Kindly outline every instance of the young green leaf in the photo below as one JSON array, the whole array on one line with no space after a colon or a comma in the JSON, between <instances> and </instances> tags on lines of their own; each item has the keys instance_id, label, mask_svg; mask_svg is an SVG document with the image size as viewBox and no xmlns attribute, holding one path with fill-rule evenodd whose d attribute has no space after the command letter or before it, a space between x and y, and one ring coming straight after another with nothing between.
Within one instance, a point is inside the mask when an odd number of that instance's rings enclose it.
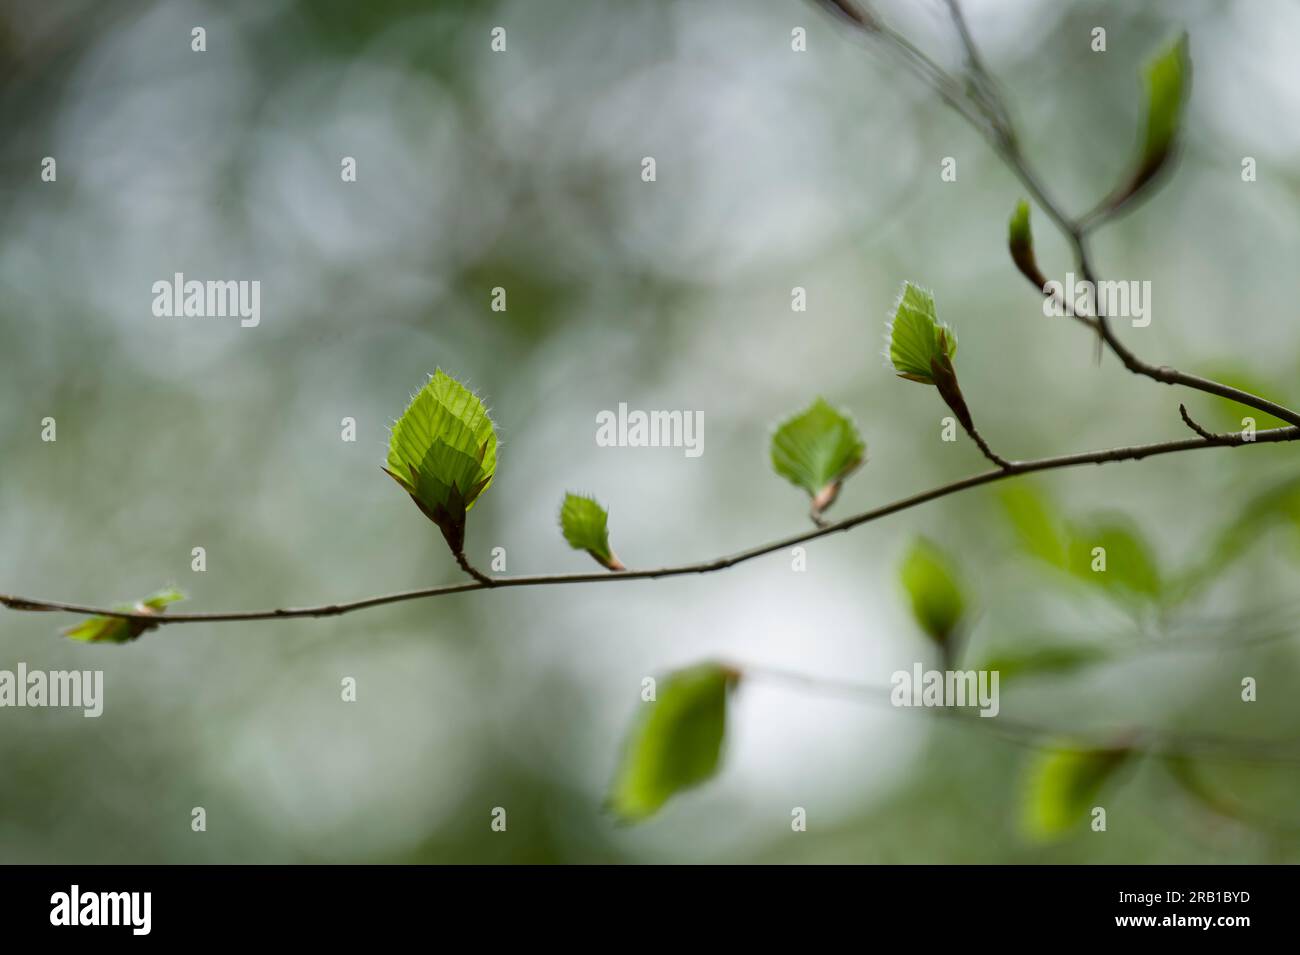
<instances>
[{"instance_id":1,"label":"young green leaf","mask_svg":"<svg viewBox=\"0 0 1300 955\"><path fill-rule=\"evenodd\" d=\"M917 538L906 554L900 568L901 581L910 599L913 615L920 627L932 640L941 645L947 644L961 622L966 603L961 586L950 560L934 543L924 538Z\"/></svg>"},{"instance_id":2,"label":"young green leaf","mask_svg":"<svg viewBox=\"0 0 1300 955\"><path fill-rule=\"evenodd\" d=\"M1087 820L1103 787L1133 753L1127 748L1099 749L1079 749L1064 747L1041 753L1033 764L1027 786L1022 819L1024 829L1030 837L1043 841L1059 838Z\"/></svg>"},{"instance_id":3,"label":"young green leaf","mask_svg":"<svg viewBox=\"0 0 1300 955\"><path fill-rule=\"evenodd\" d=\"M1183 114L1191 83L1191 64L1188 52L1188 37L1184 32L1168 47L1148 62L1144 72L1146 103L1146 123L1143 140L1135 170L1129 180L1102 205L1112 213L1137 195L1164 167L1176 148Z\"/></svg>"},{"instance_id":4,"label":"young green leaf","mask_svg":"<svg viewBox=\"0 0 1300 955\"><path fill-rule=\"evenodd\" d=\"M898 376L919 383L933 385L967 431L973 431L973 422L961 392L952 360L956 353L957 339L951 328L939 322L933 295L910 282L905 282L888 325L888 357Z\"/></svg>"},{"instance_id":5,"label":"young green leaf","mask_svg":"<svg viewBox=\"0 0 1300 955\"><path fill-rule=\"evenodd\" d=\"M84 642L124 643L135 639L145 632L157 628L157 623L112 617L90 617L62 632L65 637ZM181 592L173 588L158 591L134 604L127 603L117 604L112 609L123 612L162 614L169 604L185 599Z\"/></svg>"},{"instance_id":6,"label":"young green leaf","mask_svg":"<svg viewBox=\"0 0 1300 955\"><path fill-rule=\"evenodd\" d=\"M466 513L490 485L496 468L497 437L486 408L476 395L439 369L415 396L392 430L385 470L409 494L424 514L439 527L454 554L463 553Z\"/></svg>"},{"instance_id":7,"label":"young green leaf","mask_svg":"<svg viewBox=\"0 0 1300 955\"><path fill-rule=\"evenodd\" d=\"M626 569L609 547L606 510L593 498L567 493L560 510L560 523L565 540L575 549L585 551L607 569L617 571Z\"/></svg>"},{"instance_id":8,"label":"young green leaf","mask_svg":"<svg viewBox=\"0 0 1300 955\"><path fill-rule=\"evenodd\" d=\"M1021 199L1018 203L1009 224L1009 235L1008 242L1010 254L1019 271L1041 292L1048 281L1037 266L1030 223L1030 207L1027 201Z\"/></svg>"},{"instance_id":9,"label":"young green leaf","mask_svg":"<svg viewBox=\"0 0 1300 955\"><path fill-rule=\"evenodd\" d=\"M656 701L641 704L646 708L626 740L624 754L609 797L608 807L624 821L637 822L652 816L673 794L708 780L717 771L726 725L727 691L739 678L737 671L715 664L703 664L675 672L659 683Z\"/></svg>"},{"instance_id":10,"label":"young green leaf","mask_svg":"<svg viewBox=\"0 0 1300 955\"><path fill-rule=\"evenodd\" d=\"M835 501L845 479L865 461L866 447L851 418L831 406L819 396L810 407L781 423L772 436L770 453L773 470L810 494L815 519Z\"/></svg>"},{"instance_id":11,"label":"young green leaf","mask_svg":"<svg viewBox=\"0 0 1300 955\"><path fill-rule=\"evenodd\" d=\"M938 321L936 307L932 294L910 282L905 282L888 325L888 358L899 377L925 384L936 384L934 365L946 361L950 363L956 352L957 340L951 329Z\"/></svg>"}]
</instances>

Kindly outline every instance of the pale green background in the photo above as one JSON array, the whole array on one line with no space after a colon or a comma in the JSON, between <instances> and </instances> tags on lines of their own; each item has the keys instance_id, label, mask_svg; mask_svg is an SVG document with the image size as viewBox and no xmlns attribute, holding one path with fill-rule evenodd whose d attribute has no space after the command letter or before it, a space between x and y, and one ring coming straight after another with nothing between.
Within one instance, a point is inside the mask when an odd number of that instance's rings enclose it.
<instances>
[{"instance_id":1,"label":"pale green background","mask_svg":"<svg viewBox=\"0 0 1300 955\"><path fill-rule=\"evenodd\" d=\"M685 562L729 552L804 528L806 501L766 465L770 424L820 393L857 416L871 456L831 514L846 515L984 467L971 444L938 441L941 406L931 390L893 378L879 358L885 313L904 278L929 286L959 335L962 388L990 440L1019 458L1184 435L1174 391L1092 360L1092 345L1074 324L1048 318L1005 255L1005 221L1022 190L977 136L915 81L799 0L424 2L69 3L0 3L0 205L0 592L107 604L173 583L192 594L185 610L247 609L338 600L460 579L436 531L380 470L389 423L436 365L470 382L490 400L504 442L497 481L470 517L469 549L479 563L504 545L512 573L588 569L555 528L563 491L590 490L609 506L614 547L630 566ZM1237 862L1300 859L1297 840L1208 819L1146 766L1107 796L1111 831L1037 848L1018 837L1016 809L1027 751L918 714L755 682L738 693L722 774L639 828L618 828L600 808L644 676L715 656L877 684L932 652L911 622L896 582L897 558L914 533L931 534L957 555L980 601L976 642L1048 641L1063 634L1153 642L1110 604L1048 575L1019 556L991 489L970 492L810 546L804 575L781 554L706 578L466 595L325 620L164 628L126 647L76 645L57 636L73 617L0 613L0 667L103 668L107 711L0 710L0 862L510 861ZM969 4L972 27L1011 100L1031 154L1071 211L1083 211L1124 173L1141 119L1139 64L1185 25L1196 70L1184 163L1157 198L1097 237L1103 274L1154 282L1154 323L1120 332L1142 356L1196 370L1226 363L1251 369L1282 400L1296 401L1300 146L1299 6L1288 2L1083 3L994 0ZM1005 716L1089 728L1129 723L1286 738L1297 721L1295 641L1231 650L1248 609L1286 630L1293 607L1295 541L1281 531L1262 540L1242 570L1185 612L1211 649L1162 648L1070 677L1003 689ZM1294 472L1294 448L1207 452L1050 476L1038 482L1074 514L1115 508L1140 522L1168 566L1191 558L1254 490ZM152 317L150 285L179 271L196 278L261 280L262 326ZM618 405L702 411L706 453L595 447L595 412ZM1213 776L1239 799L1297 825L1294 770L1221 766ZM940 3L892 1L887 15L945 63L958 56ZM1040 262L1054 275L1067 269L1064 245L1036 212ZM1236 702L1242 675L1260 678L1259 703ZM505 25L509 52L490 54L488 31ZM341 156L358 158L359 183L340 182ZM508 833L489 832L491 807L508 808ZM58 183L38 181L44 155L58 158ZM791 807L807 808L809 832L790 833ZM359 702L339 702L342 677L358 679ZM487 308L495 285L509 289L508 313ZM1109 52L1090 52L1089 31L1108 28ZM790 312L791 287L808 288L808 312ZM207 808L208 832L190 832L190 807ZM207 547L209 572L189 571L193 546ZM359 420L357 444L338 440L345 415ZM189 51L194 25L207 27L208 53ZM808 28L808 53L790 51L792 27ZM939 181L943 156L958 159L958 182ZM39 441L44 416L58 419L58 443ZM1258 159L1259 182L1240 181L1244 155ZM657 158L658 182L640 181L642 156Z\"/></svg>"}]
</instances>

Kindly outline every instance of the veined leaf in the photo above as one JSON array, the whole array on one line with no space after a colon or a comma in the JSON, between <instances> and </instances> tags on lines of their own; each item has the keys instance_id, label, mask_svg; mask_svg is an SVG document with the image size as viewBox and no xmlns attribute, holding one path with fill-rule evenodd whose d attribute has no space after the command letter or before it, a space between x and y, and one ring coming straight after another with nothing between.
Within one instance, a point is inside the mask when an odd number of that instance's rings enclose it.
<instances>
[{"instance_id":1,"label":"veined leaf","mask_svg":"<svg viewBox=\"0 0 1300 955\"><path fill-rule=\"evenodd\" d=\"M813 500L813 512L817 514L829 507L837 498L842 482L865 461L866 447L851 418L830 406L823 398L817 398L809 408L780 424L771 438L771 462L776 472L807 492Z\"/></svg>"},{"instance_id":2,"label":"veined leaf","mask_svg":"<svg viewBox=\"0 0 1300 955\"><path fill-rule=\"evenodd\" d=\"M1031 768L1023 809L1023 825L1027 834L1035 839L1045 841L1058 838L1089 819L1091 811L1104 786L1131 755L1131 751L1125 748L1103 749L1080 749L1065 747L1041 753Z\"/></svg>"},{"instance_id":3,"label":"veined leaf","mask_svg":"<svg viewBox=\"0 0 1300 955\"><path fill-rule=\"evenodd\" d=\"M62 632L65 637L84 642L124 643L135 639L148 630L156 628L157 624L142 621L112 617L94 616L84 620ZM162 614L169 604L185 599L179 590L169 588L158 591L135 604L125 603L114 605L113 610L124 612Z\"/></svg>"},{"instance_id":4,"label":"veined leaf","mask_svg":"<svg viewBox=\"0 0 1300 955\"><path fill-rule=\"evenodd\" d=\"M496 468L497 436L483 401L439 368L413 399L393 427L385 469L410 495L422 512L439 527L454 553L462 553L466 514L491 483Z\"/></svg>"},{"instance_id":5,"label":"veined leaf","mask_svg":"<svg viewBox=\"0 0 1300 955\"><path fill-rule=\"evenodd\" d=\"M932 294L909 282L905 282L891 317L888 328L888 357L895 371L900 377L926 384L935 384L935 364L950 363L957 350L957 339L951 328L939 322Z\"/></svg>"},{"instance_id":6,"label":"veined leaf","mask_svg":"<svg viewBox=\"0 0 1300 955\"><path fill-rule=\"evenodd\" d=\"M595 560L610 570L621 570L626 569L610 549L607 525L607 512L593 498L567 493L560 511L560 523L565 540L575 549L587 551Z\"/></svg>"},{"instance_id":7,"label":"veined leaf","mask_svg":"<svg viewBox=\"0 0 1300 955\"><path fill-rule=\"evenodd\" d=\"M941 645L947 643L960 624L966 603L960 583L949 559L932 541L918 537L906 554L900 568L900 574L903 585L909 596L914 617L924 632L933 640Z\"/></svg>"},{"instance_id":8,"label":"veined leaf","mask_svg":"<svg viewBox=\"0 0 1300 955\"><path fill-rule=\"evenodd\" d=\"M646 708L626 740L625 751L609 797L609 808L626 822L637 822L654 814L675 793L703 782L717 772L725 731L728 688L739 678L734 670L715 664L702 664L673 673L659 684L656 701L641 704Z\"/></svg>"}]
</instances>

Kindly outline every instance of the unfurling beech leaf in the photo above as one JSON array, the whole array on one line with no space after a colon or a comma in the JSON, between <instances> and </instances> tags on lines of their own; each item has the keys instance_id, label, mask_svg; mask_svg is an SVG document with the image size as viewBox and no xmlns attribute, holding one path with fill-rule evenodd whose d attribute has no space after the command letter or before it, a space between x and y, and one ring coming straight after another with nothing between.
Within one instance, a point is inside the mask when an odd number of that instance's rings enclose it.
<instances>
[{"instance_id":1,"label":"unfurling beech leaf","mask_svg":"<svg viewBox=\"0 0 1300 955\"><path fill-rule=\"evenodd\" d=\"M409 494L424 514L439 527L454 554L463 552L466 513L492 482L496 466L497 437L485 406L475 394L439 369L413 398L392 429L385 470Z\"/></svg>"},{"instance_id":2,"label":"unfurling beech leaf","mask_svg":"<svg viewBox=\"0 0 1300 955\"><path fill-rule=\"evenodd\" d=\"M111 617L96 616L88 618L74 626L63 631L64 636L78 641L120 643L129 642L149 630L155 629L158 625L144 621ZM161 615L169 604L185 599L181 592L172 587L157 592L134 604L126 603L113 605L115 611Z\"/></svg>"},{"instance_id":3,"label":"unfurling beech leaf","mask_svg":"<svg viewBox=\"0 0 1300 955\"><path fill-rule=\"evenodd\" d=\"M1151 549L1137 528L1125 518L1117 515L1106 515L1070 524L1070 541L1069 552L1070 570L1080 578L1122 596L1139 596L1153 599L1160 596L1162 588L1160 572Z\"/></svg>"},{"instance_id":4,"label":"unfurling beech leaf","mask_svg":"<svg viewBox=\"0 0 1300 955\"><path fill-rule=\"evenodd\" d=\"M1041 291L1047 283L1036 262L1030 223L1030 207L1027 201L1022 199L1018 203L1009 224L1009 235L1008 242L1010 254L1019 271Z\"/></svg>"},{"instance_id":5,"label":"unfurling beech leaf","mask_svg":"<svg viewBox=\"0 0 1300 955\"><path fill-rule=\"evenodd\" d=\"M850 417L832 407L819 396L809 408L781 423L773 434L771 442L771 462L776 472L807 492L812 499L812 510L815 517L830 506L837 497L843 481L865 461L866 447Z\"/></svg>"},{"instance_id":6,"label":"unfurling beech leaf","mask_svg":"<svg viewBox=\"0 0 1300 955\"><path fill-rule=\"evenodd\" d=\"M1176 147L1183 114L1191 83L1191 65L1188 53L1188 37L1184 32L1167 48L1148 62L1144 72L1146 103L1146 124L1143 141L1136 168L1130 179L1109 198L1104 206L1113 211L1126 203L1142 190L1165 166Z\"/></svg>"},{"instance_id":7,"label":"unfurling beech leaf","mask_svg":"<svg viewBox=\"0 0 1300 955\"><path fill-rule=\"evenodd\" d=\"M960 624L966 603L961 586L949 559L934 543L924 538L918 538L904 557L900 569L902 583L909 596L914 617L923 631L938 644L943 645L949 641Z\"/></svg>"},{"instance_id":8,"label":"unfurling beech leaf","mask_svg":"<svg viewBox=\"0 0 1300 955\"><path fill-rule=\"evenodd\" d=\"M1062 747L1039 754L1032 766L1025 795L1022 820L1024 829L1031 838L1045 841L1055 839L1089 820L1097 799L1103 787L1132 754L1128 748L1096 749L1079 749Z\"/></svg>"},{"instance_id":9,"label":"unfurling beech leaf","mask_svg":"<svg viewBox=\"0 0 1300 955\"><path fill-rule=\"evenodd\" d=\"M934 362L955 357L957 340L951 329L939 322L932 294L910 282L905 282L892 314L888 327L888 357L895 371L900 377L926 384L935 384L932 366Z\"/></svg>"},{"instance_id":10,"label":"unfurling beech leaf","mask_svg":"<svg viewBox=\"0 0 1300 955\"><path fill-rule=\"evenodd\" d=\"M643 710L625 743L624 753L609 798L608 807L626 822L636 822L652 816L674 793L703 782L716 773L725 732L728 689L740 678L735 670L716 664L702 664L673 673L659 683L655 701L642 703Z\"/></svg>"},{"instance_id":11,"label":"unfurling beech leaf","mask_svg":"<svg viewBox=\"0 0 1300 955\"><path fill-rule=\"evenodd\" d=\"M972 420L958 384L953 359L957 349L957 339L951 328L939 322L933 295L910 282L905 282L888 325L888 358L899 377L925 384L934 385L964 427L970 431L973 427Z\"/></svg>"},{"instance_id":12,"label":"unfurling beech leaf","mask_svg":"<svg viewBox=\"0 0 1300 955\"><path fill-rule=\"evenodd\" d=\"M621 570L626 569L610 549L608 538L607 513L593 498L567 493L560 511L560 523L565 540L575 549L584 550L598 562L609 570Z\"/></svg>"}]
</instances>

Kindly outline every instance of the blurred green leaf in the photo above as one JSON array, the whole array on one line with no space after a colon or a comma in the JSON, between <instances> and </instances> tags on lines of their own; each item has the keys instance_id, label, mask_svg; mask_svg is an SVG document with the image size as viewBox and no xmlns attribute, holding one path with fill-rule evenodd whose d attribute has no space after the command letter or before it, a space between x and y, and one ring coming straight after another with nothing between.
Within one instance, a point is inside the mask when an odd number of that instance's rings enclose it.
<instances>
[{"instance_id":1,"label":"blurred green leaf","mask_svg":"<svg viewBox=\"0 0 1300 955\"><path fill-rule=\"evenodd\" d=\"M607 511L592 498L567 492L560 511L560 522L564 537L572 548L586 551L599 563L611 570L624 570L623 566L610 549L607 526Z\"/></svg>"},{"instance_id":2,"label":"blurred green leaf","mask_svg":"<svg viewBox=\"0 0 1300 955\"><path fill-rule=\"evenodd\" d=\"M1201 580L1222 570L1241 556L1272 529L1282 527L1300 530L1300 478L1288 478L1271 485L1247 499L1230 523L1219 532L1212 546L1204 549L1204 558L1191 577L1192 581Z\"/></svg>"},{"instance_id":3,"label":"blurred green leaf","mask_svg":"<svg viewBox=\"0 0 1300 955\"><path fill-rule=\"evenodd\" d=\"M466 513L493 480L496 464L497 437L483 401L439 368L413 399L392 430L385 471L405 489L426 516L440 528L450 548L459 555L463 550Z\"/></svg>"},{"instance_id":4,"label":"blurred green leaf","mask_svg":"<svg viewBox=\"0 0 1300 955\"><path fill-rule=\"evenodd\" d=\"M949 363L957 351L957 339L951 328L939 322L934 299L931 293L909 282L905 282L890 319L888 330L888 347L889 359L899 377L925 384L935 384L935 364Z\"/></svg>"},{"instance_id":5,"label":"blurred green leaf","mask_svg":"<svg viewBox=\"0 0 1300 955\"><path fill-rule=\"evenodd\" d=\"M918 537L905 555L900 567L901 581L910 599L913 615L922 630L932 639L941 645L947 643L960 624L966 603L962 588L949 558L932 541Z\"/></svg>"},{"instance_id":6,"label":"blurred green leaf","mask_svg":"<svg viewBox=\"0 0 1300 955\"><path fill-rule=\"evenodd\" d=\"M1132 754L1129 749L1075 749L1064 747L1045 751L1036 757L1031 767L1025 794L1022 819L1024 830L1034 839L1045 841L1058 838L1087 821L1104 786Z\"/></svg>"},{"instance_id":7,"label":"blurred green leaf","mask_svg":"<svg viewBox=\"0 0 1300 955\"><path fill-rule=\"evenodd\" d=\"M1147 120L1140 167L1148 176L1154 173L1164 161L1175 144L1180 129L1183 111L1190 87L1191 64L1188 54L1188 36L1183 32L1169 47L1149 61L1145 69Z\"/></svg>"},{"instance_id":8,"label":"blurred green leaf","mask_svg":"<svg viewBox=\"0 0 1300 955\"><path fill-rule=\"evenodd\" d=\"M1108 655L1106 651L1092 644L1055 642L1051 644L1021 648L1009 648L992 652L979 669L998 672L1003 680L1026 676L1053 675L1068 673L1106 659Z\"/></svg>"},{"instance_id":9,"label":"blurred green leaf","mask_svg":"<svg viewBox=\"0 0 1300 955\"><path fill-rule=\"evenodd\" d=\"M1022 548L1032 556L1056 567L1064 569L1067 565L1065 540L1060 528L1060 520L1049 500L1030 484L1020 483L1003 490L1000 500Z\"/></svg>"},{"instance_id":10,"label":"blurred green leaf","mask_svg":"<svg viewBox=\"0 0 1300 955\"><path fill-rule=\"evenodd\" d=\"M1102 516L1079 522L1072 522L1070 526L1070 570L1081 579L1119 594L1137 595L1153 599L1158 598L1162 591L1162 579L1151 548L1133 523L1119 516ZM1105 553L1094 553L1100 547Z\"/></svg>"},{"instance_id":11,"label":"blurred green leaf","mask_svg":"<svg viewBox=\"0 0 1300 955\"><path fill-rule=\"evenodd\" d=\"M86 642L124 643L135 639L148 630L156 628L157 624L142 621L111 617L90 617L63 631L63 635L71 639ZM161 614L169 604L185 599L184 594L172 587L158 591L134 604L126 603L113 605L113 610L125 612Z\"/></svg>"},{"instance_id":12,"label":"blurred green leaf","mask_svg":"<svg viewBox=\"0 0 1300 955\"><path fill-rule=\"evenodd\" d=\"M672 673L658 685L656 701L641 704L646 708L626 740L624 755L609 797L609 808L625 821L638 822L656 813L673 794L709 779L717 771L725 730L728 687L737 680L737 672L716 664L703 664Z\"/></svg>"},{"instance_id":13,"label":"blurred green leaf","mask_svg":"<svg viewBox=\"0 0 1300 955\"><path fill-rule=\"evenodd\" d=\"M1191 73L1187 34L1183 33L1168 47L1149 61L1144 70L1146 105L1146 126L1136 169L1127 183L1106 202L1111 210L1117 209L1138 194L1164 167L1176 147L1186 101L1190 91Z\"/></svg>"},{"instance_id":14,"label":"blurred green leaf","mask_svg":"<svg viewBox=\"0 0 1300 955\"><path fill-rule=\"evenodd\" d=\"M845 413L836 410L820 397L806 410L791 417L778 426L772 437L770 450L772 466L776 472L807 492L812 499L814 512L819 513L829 507L837 498L842 482L865 461L866 447L852 419Z\"/></svg>"}]
</instances>

